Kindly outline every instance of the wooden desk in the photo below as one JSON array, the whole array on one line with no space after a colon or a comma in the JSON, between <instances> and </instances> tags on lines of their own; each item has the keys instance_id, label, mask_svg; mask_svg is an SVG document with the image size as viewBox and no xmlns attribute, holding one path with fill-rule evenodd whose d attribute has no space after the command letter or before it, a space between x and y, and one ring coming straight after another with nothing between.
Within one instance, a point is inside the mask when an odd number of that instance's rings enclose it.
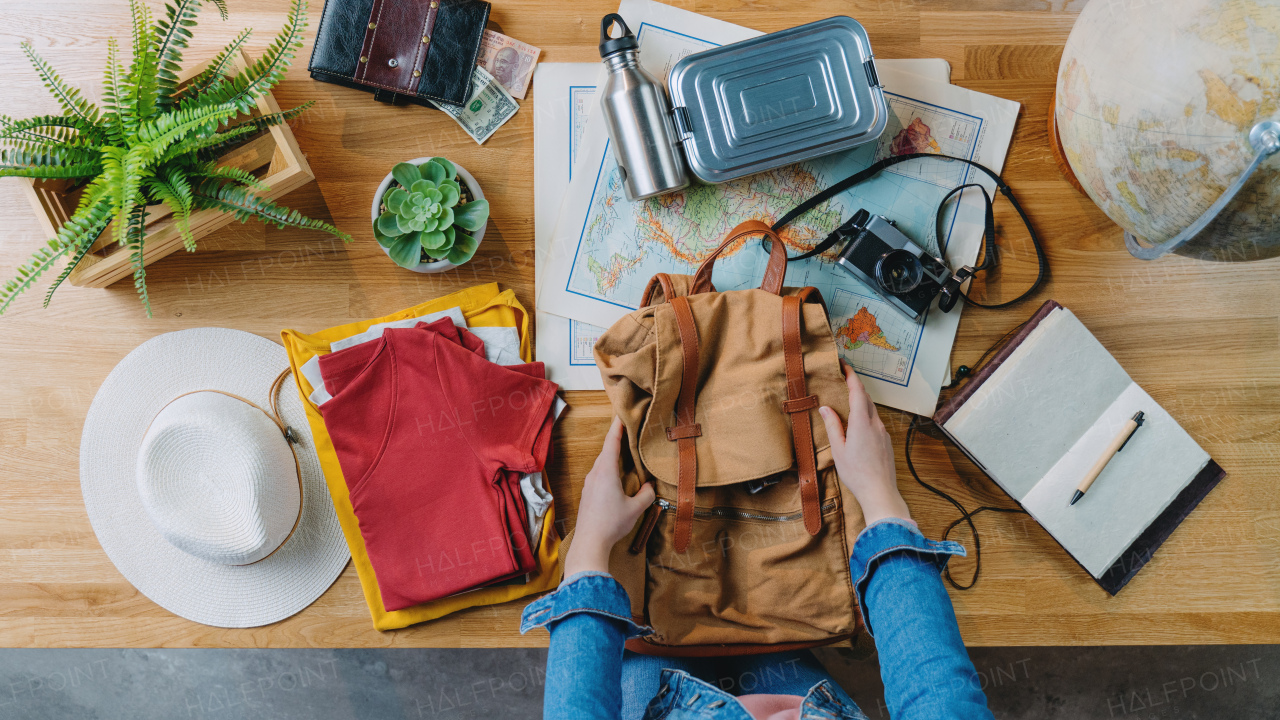
<instances>
[{"instance_id":1,"label":"wooden desk","mask_svg":"<svg viewBox=\"0 0 1280 720\"><path fill-rule=\"evenodd\" d=\"M380 106L365 94L311 81L305 71L309 42L275 95L284 108L314 99L317 105L293 126L318 181L285 197L286 204L333 221L358 239L348 247L323 235L235 225L205 240L197 254L177 253L147 269L155 320L147 320L128 281L102 291L63 287L48 310L39 309L44 288L26 293L0 323L0 646L537 646L547 634L516 632L522 603L470 610L410 629L382 634L373 630L352 568L311 608L273 627L228 631L189 623L159 608L126 582L97 544L80 497L78 450L83 420L96 390L113 366L136 345L162 332L211 325L239 328L276 340L282 327L312 330L387 313L471 284L497 280L533 307L532 101L481 148L446 116L420 108ZM981 515L984 572L975 590L952 594L965 640L974 645L1262 643L1280 638L1280 492L1275 481L1280 444L1280 304L1275 291L1278 261L1217 266L1173 258L1146 265L1127 257L1117 228L1059 177L1047 146L1045 124L1061 49L1081 2L1074 0L792 1L683 0L685 8L768 32L838 13L864 22L881 58L944 57L958 85L1020 101L1023 109L1004 173L1047 241L1053 277L1037 299L1005 312L965 311L952 364L969 362L1051 296L1074 310L1128 369L1230 473L1119 598L1108 597L1026 516ZM439 154L460 161L479 179L493 206L492 219L478 257L457 272L418 276L391 265L371 238L367 213L373 189L395 161ZM19 51L19 41L28 40L69 79L98 97L106 36L129 37L127 6L123 1L7 0L0 11L1 112L17 117L58 111ZM543 48L542 62L595 62L599 17L617 7L613 0L558 4L529 0L496 0L491 18L503 32ZM593 460L612 413L602 393L569 393L571 410L557 428L557 463L551 470L558 512L572 523L581 479ZM217 48L243 26L256 28L249 52L261 52L283 20L286 0L237 0L225 24L207 7L189 59ZM919 444L918 468L970 506L1010 502L969 464L932 438ZM43 240L15 179L0 180L0 275L6 278ZM1029 282L1035 266L1015 217L1001 213L1010 246L990 297L1012 296ZM899 456L900 485L927 535L935 537L956 517L953 508L914 485ZM901 455L907 416L882 409ZM955 569L965 576L973 561L960 560ZM315 2L308 41L321 11Z\"/></svg>"}]
</instances>

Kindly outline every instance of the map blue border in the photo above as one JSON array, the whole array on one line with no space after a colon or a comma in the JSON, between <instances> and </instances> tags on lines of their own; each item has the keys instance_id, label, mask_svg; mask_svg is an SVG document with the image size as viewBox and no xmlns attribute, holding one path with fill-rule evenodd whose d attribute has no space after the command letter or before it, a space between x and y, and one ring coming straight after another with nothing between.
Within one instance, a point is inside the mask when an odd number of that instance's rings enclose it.
<instances>
[{"instance_id":1,"label":"map blue border","mask_svg":"<svg viewBox=\"0 0 1280 720\"><path fill-rule=\"evenodd\" d=\"M892 378L884 377L879 374L854 368L857 374L875 378L884 382L904 387L909 385L912 371L919 352L924 326L924 320L916 324L919 329L912 356L906 370L907 382L900 382ZM881 298L875 295L844 287L838 287L836 292L844 292L859 297L884 302ZM833 340L836 335L833 328ZM837 344L837 352L841 350ZM927 313L924 318L927 320Z\"/></svg>"},{"instance_id":2,"label":"map blue border","mask_svg":"<svg viewBox=\"0 0 1280 720\"><path fill-rule=\"evenodd\" d=\"M575 124L575 114L577 105L574 99L575 90L590 90L593 96L597 90L598 86L593 85L589 86L569 86L571 100L569 116L570 162L569 177L572 178L574 161L578 150L577 144L572 141ZM568 347L567 355L570 366L595 366L594 360L588 363L574 361L574 340L577 326L588 324L570 318L570 328L567 339Z\"/></svg>"},{"instance_id":3,"label":"map blue border","mask_svg":"<svg viewBox=\"0 0 1280 720\"><path fill-rule=\"evenodd\" d=\"M569 161L569 177L572 178L573 171L573 167L576 163L576 158L579 148L572 140L574 124L574 113L576 106L576 91L585 90L589 90L593 96L597 90L596 84L589 86L569 86L570 102L569 125L570 146Z\"/></svg>"},{"instance_id":4,"label":"map blue border","mask_svg":"<svg viewBox=\"0 0 1280 720\"><path fill-rule=\"evenodd\" d=\"M574 362L574 337L577 326L590 324L574 319L570 319L569 345L568 354L570 366L587 366L596 367L594 359L589 362Z\"/></svg>"}]
</instances>

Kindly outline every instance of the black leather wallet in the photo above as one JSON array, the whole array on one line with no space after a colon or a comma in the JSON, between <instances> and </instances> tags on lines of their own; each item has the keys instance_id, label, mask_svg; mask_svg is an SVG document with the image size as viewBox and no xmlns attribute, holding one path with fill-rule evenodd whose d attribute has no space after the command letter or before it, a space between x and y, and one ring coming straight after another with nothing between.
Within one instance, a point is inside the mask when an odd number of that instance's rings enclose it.
<instances>
[{"instance_id":1,"label":"black leather wallet","mask_svg":"<svg viewBox=\"0 0 1280 720\"><path fill-rule=\"evenodd\" d=\"M312 78L374 93L377 100L394 104L414 103L430 107L442 104L461 106L470 97L472 76L491 5L481 0L326 0L309 66Z\"/></svg>"}]
</instances>

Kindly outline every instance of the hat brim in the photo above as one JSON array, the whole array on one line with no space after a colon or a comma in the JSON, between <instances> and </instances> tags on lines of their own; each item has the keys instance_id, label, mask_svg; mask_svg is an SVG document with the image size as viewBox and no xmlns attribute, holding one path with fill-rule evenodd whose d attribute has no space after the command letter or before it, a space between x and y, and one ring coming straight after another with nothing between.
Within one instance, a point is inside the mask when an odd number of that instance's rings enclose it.
<instances>
[{"instance_id":1,"label":"hat brim","mask_svg":"<svg viewBox=\"0 0 1280 720\"><path fill-rule=\"evenodd\" d=\"M306 416L294 380L287 379L280 391L278 408L284 422L297 432L302 441L295 445L303 488L301 517L292 535L270 557L246 566L223 565L201 560L171 545L152 524L139 497L136 479L137 454L149 423L166 404L183 393L211 389L234 393L267 409L272 381L289 366L286 352L279 344L247 332L221 328L198 328L162 334L138 346L113 369L94 398L84 425L80 452L82 492L91 524L104 551L126 579L155 603L184 618L211 626L234 628L258 627L290 617L313 603L338 578L350 557L323 476Z\"/></svg>"}]
</instances>

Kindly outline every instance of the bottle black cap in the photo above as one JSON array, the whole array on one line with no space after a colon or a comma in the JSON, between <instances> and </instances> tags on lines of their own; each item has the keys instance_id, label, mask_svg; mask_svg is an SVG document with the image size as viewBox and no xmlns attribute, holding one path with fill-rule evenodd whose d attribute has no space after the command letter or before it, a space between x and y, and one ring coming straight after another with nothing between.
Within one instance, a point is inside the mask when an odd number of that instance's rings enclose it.
<instances>
[{"instance_id":1,"label":"bottle black cap","mask_svg":"<svg viewBox=\"0 0 1280 720\"><path fill-rule=\"evenodd\" d=\"M600 56L604 58L621 51L638 49L638 43L634 35L619 14L611 13L604 16L601 21L601 30L599 46ZM610 37L610 29L615 23L620 27L622 35L617 38Z\"/></svg>"}]
</instances>

